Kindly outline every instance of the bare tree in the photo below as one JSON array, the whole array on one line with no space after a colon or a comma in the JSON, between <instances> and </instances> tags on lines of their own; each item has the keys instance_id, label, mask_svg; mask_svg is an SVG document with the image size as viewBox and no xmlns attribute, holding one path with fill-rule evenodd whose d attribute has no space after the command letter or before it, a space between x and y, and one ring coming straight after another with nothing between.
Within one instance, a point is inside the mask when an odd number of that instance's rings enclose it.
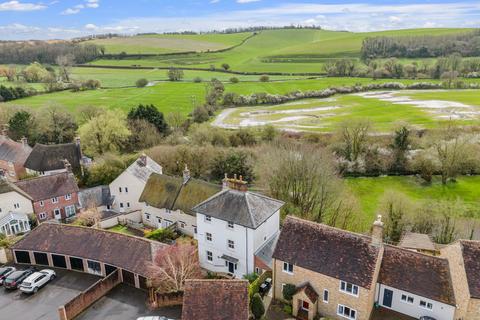
<instances>
[{"instance_id":1,"label":"bare tree","mask_svg":"<svg viewBox=\"0 0 480 320\"><path fill-rule=\"evenodd\" d=\"M96 207L94 207L83 211L78 214L75 222L80 225L90 227L98 228L100 223L101 218L101 214Z\"/></svg>"},{"instance_id":2,"label":"bare tree","mask_svg":"<svg viewBox=\"0 0 480 320\"><path fill-rule=\"evenodd\" d=\"M364 151L368 136L369 131L371 126L369 121L363 120L359 120L355 121L343 122L337 134L338 135L342 145L342 151L343 155L347 160L352 161L356 161L361 153Z\"/></svg>"},{"instance_id":3,"label":"bare tree","mask_svg":"<svg viewBox=\"0 0 480 320\"><path fill-rule=\"evenodd\" d=\"M407 215L412 209L413 205L409 199L402 193L391 191L386 191L380 202L380 212L385 218L385 237L387 241L395 242L399 241L408 224Z\"/></svg>"},{"instance_id":4,"label":"bare tree","mask_svg":"<svg viewBox=\"0 0 480 320\"><path fill-rule=\"evenodd\" d=\"M149 265L150 277L153 286L158 292L165 293L183 291L185 280L190 279L201 278L201 271L199 263L197 247L192 243L177 243L177 244L165 247L157 251L154 262Z\"/></svg>"},{"instance_id":5,"label":"bare tree","mask_svg":"<svg viewBox=\"0 0 480 320\"><path fill-rule=\"evenodd\" d=\"M61 78L66 82L70 82L70 79L71 69L75 62L75 58L73 54L68 54L66 55L61 55L57 57L56 57L55 61L59 68L59 73Z\"/></svg>"}]
</instances>

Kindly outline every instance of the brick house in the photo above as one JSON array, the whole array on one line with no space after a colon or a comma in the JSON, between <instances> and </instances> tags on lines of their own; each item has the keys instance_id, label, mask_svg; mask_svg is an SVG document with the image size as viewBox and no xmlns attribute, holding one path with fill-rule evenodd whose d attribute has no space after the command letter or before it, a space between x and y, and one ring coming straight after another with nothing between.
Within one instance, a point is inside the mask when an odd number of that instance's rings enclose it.
<instances>
[{"instance_id":1,"label":"brick house","mask_svg":"<svg viewBox=\"0 0 480 320\"><path fill-rule=\"evenodd\" d=\"M24 165L32 150L28 144L26 138L22 138L21 142L17 142L9 138L7 134L7 130L5 128L0 135L0 178L3 177L12 182L18 181L21 177L25 175L27 172Z\"/></svg>"},{"instance_id":2,"label":"brick house","mask_svg":"<svg viewBox=\"0 0 480 320\"><path fill-rule=\"evenodd\" d=\"M76 215L78 206L78 195L79 189L74 176L71 172L63 172L34 178L17 182L16 186L22 190L32 198L33 208L35 215L40 223L49 220L55 219L63 222L68 221Z\"/></svg>"}]
</instances>

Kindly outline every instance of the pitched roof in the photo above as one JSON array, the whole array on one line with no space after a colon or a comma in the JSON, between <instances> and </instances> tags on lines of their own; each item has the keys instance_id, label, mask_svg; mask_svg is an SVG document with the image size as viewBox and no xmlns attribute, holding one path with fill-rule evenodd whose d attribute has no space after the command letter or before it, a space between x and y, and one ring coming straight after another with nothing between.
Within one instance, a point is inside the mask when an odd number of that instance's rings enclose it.
<instances>
[{"instance_id":1,"label":"pitched roof","mask_svg":"<svg viewBox=\"0 0 480 320\"><path fill-rule=\"evenodd\" d=\"M190 178L185 184L183 178L154 173L149 178L140 198L140 202L145 202L149 205L158 208L164 208L172 210L180 210L188 214L194 214L192 208L197 204L207 199L220 191L221 187L220 186L203 181Z\"/></svg>"},{"instance_id":2,"label":"pitched roof","mask_svg":"<svg viewBox=\"0 0 480 320\"><path fill-rule=\"evenodd\" d=\"M91 188L80 190L79 195L79 203L82 208L106 206L112 204L112 199L109 186L98 186Z\"/></svg>"},{"instance_id":3,"label":"pitched roof","mask_svg":"<svg viewBox=\"0 0 480 320\"><path fill-rule=\"evenodd\" d=\"M455 305L455 299L448 260L388 245L385 245L383 256L378 282L402 290L424 297L451 305Z\"/></svg>"},{"instance_id":4,"label":"pitched roof","mask_svg":"<svg viewBox=\"0 0 480 320\"><path fill-rule=\"evenodd\" d=\"M371 238L320 224L289 216L285 220L273 256L274 258L319 273L355 284L368 289L372 287L374 274L380 251L379 247L372 245Z\"/></svg>"},{"instance_id":5,"label":"pitched roof","mask_svg":"<svg viewBox=\"0 0 480 320\"><path fill-rule=\"evenodd\" d=\"M28 250L46 252L74 256L104 262L111 265L119 267L144 276L148 275L147 261L152 261L152 246L157 246L162 244L153 243L149 240L108 231L92 228L52 223L46 223L41 224L13 246L12 249L17 250Z\"/></svg>"},{"instance_id":6,"label":"pitched roof","mask_svg":"<svg viewBox=\"0 0 480 320\"><path fill-rule=\"evenodd\" d=\"M46 145L37 143L32 150L25 163L26 168L39 172L51 171L56 170L60 170L65 168L64 159L68 160L70 164L75 171L80 169L81 159L82 156L80 146L75 143L71 143L51 145Z\"/></svg>"},{"instance_id":7,"label":"pitched roof","mask_svg":"<svg viewBox=\"0 0 480 320\"><path fill-rule=\"evenodd\" d=\"M75 193L79 191L75 177L67 172L33 178L16 182L15 185L29 195L33 201L37 201L65 195Z\"/></svg>"},{"instance_id":8,"label":"pitched roof","mask_svg":"<svg viewBox=\"0 0 480 320\"><path fill-rule=\"evenodd\" d=\"M12 192L16 192L29 199L31 199L31 197L16 185L5 180L0 179L0 194Z\"/></svg>"},{"instance_id":9,"label":"pitched roof","mask_svg":"<svg viewBox=\"0 0 480 320\"><path fill-rule=\"evenodd\" d=\"M248 285L248 281L244 280L187 280L185 284L182 314L182 320L245 320L249 319L249 308Z\"/></svg>"},{"instance_id":10,"label":"pitched roof","mask_svg":"<svg viewBox=\"0 0 480 320\"><path fill-rule=\"evenodd\" d=\"M266 242L255 252L255 256L258 258L269 267L272 268L273 264L273 258L272 256L278 240L280 234L278 231L277 234L270 239Z\"/></svg>"},{"instance_id":11,"label":"pitched roof","mask_svg":"<svg viewBox=\"0 0 480 320\"><path fill-rule=\"evenodd\" d=\"M0 136L0 159L5 161L23 165L28 157L32 150L30 146L26 145L24 147L23 143L18 142L14 141L9 138L4 136Z\"/></svg>"},{"instance_id":12,"label":"pitched roof","mask_svg":"<svg viewBox=\"0 0 480 320\"><path fill-rule=\"evenodd\" d=\"M203 202L194 207L193 211L226 221L229 221L242 226L255 229L281 208L285 204L282 201L273 199L263 195L247 191L242 191L227 189L220 192Z\"/></svg>"},{"instance_id":13,"label":"pitched roof","mask_svg":"<svg viewBox=\"0 0 480 320\"><path fill-rule=\"evenodd\" d=\"M402 237L398 245L400 247L408 249L434 251L436 250L435 245L429 235L425 234L416 233L410 232L406 232Z\"/></svg>"},{"instance_id":14,"label":"pitched roof","mask_svg":"<svg viewBox=\"0 0 480 320\"><path fill-rule=\"evenodd\" d=\"M145 182L149 179L150 175L154 173L161 174L162 172L162 167L148 156L144 156L145 158L142 156L129 166L126 170L128 172L138 179Z\"/></svg>"},{"instance_id":15,"label":"pitched roof","mask_svg":"<svg viewBox=\"0 0 480 320\"><path fill-rule=\"evenodd\" d=\"M297 287L297 289L296 293L303 291L304 291L305 295L309 298L311 302L315 304L319 296L318 294L312 286L311 286L309 282L307 282Z\"/></svg>"},{"instance_id":16,"label":"pitched roof","mask_svg":"<svg viewBox=\"0 0 480 320\"><path fill-rule=\"evenodd\" d=\"M472 241L462 240L460 241L464 263L470 294L471 297L475 298L480 299L480 241Z\"/></svg>"}]
</instances>

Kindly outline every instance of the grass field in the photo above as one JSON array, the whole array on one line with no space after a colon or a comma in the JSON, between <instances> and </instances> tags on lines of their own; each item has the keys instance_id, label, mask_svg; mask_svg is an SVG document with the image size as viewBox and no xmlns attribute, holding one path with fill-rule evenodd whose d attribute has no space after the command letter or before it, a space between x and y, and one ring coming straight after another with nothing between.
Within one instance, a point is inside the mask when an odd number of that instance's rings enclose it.
<instances>
[{"instance_id":1,"label":"grass field","mask_svg":"<svg viewBox=\"0 0 480 320\"><path fill-rule=\"evenodd\" d=\"M193 109L193 103L199 104L203 103L205 94L205 83L182 82L159 82L153 86L142 88L123 88L103 89L73 93L68 91L46 94L8 102L7 105L18 105L35 108L53 104L64 107L74 113L77 107L89 105L127 111L131 108L141 103L155 104L163 112L179 111L184 114L190 113ZM310 90L319 90L334 86L346 86L360 83L365 84L373 81L371 79L361 78L320 78L316 79L295 80L274 82L241 82L237 84L225 83L226 92L234 92L240 94L251 94L257 92L265 92L273 94L285 94L297 90L305 91ZM108 74L108 80L112 84L120 84L121 80L117 81ZM414 82L413 80L402 80L401 82L409 83ZM136 76L129 78L128 83L137 77Z\"/></svg>"},{"instance_id":2,"label":"grass field","mask_svg":"<svg viewBox=\"0 0 480 320\"><path fill-rule=\"evenodd\" d=\"M233 70L256 72L281 72L314 73L323 72L323 64L330 59L347 58L360 58L360 51L362 42L366 37L377 36L436 35L464 32L470 29L419 29L388 31L369 33L362 33L342 32L323 30L308 30L284 29L262 31L256 36L248 40L244 44L226 52L214 53L203 53L183 55L176 55L136 60L98 60L93 64L102 65L114 65L129 66L133 65L152 66L169 66L198 67L209 68L211 64L219 67L223 63L229 63Z\"/></svg>"},{"instance_id":3,"label":"grass field","mask_svg":"<svg viewBox=\"0 0 480 320\"><path fill-rule=\"evenodd\" d=\"M160 34L144 35L140 35L129 37L120 37L105 39L99 39L87 41L87 43L91 43L104 46L107 54L117 54L123 52L130 54L158 54L195 51L196 52L204 52L225 49L239 44L245 39L251 35L251 33L236 33L234 34L210 34L188 35L166 35Z\"/></svg>"},{"instance_id":4,"label":"grass field","mask_svg":"<svg viewBox=\"0 0 480 320\"><path fill-rule=\"evenodd\" d=\"M480 176L474 176L469 177L465 176L458 178L456 182L451 182L445 186L441 184L440 180L437 176L431 185L426 185L417 177L410 176L408 177L385 177L363 178L349 178L345 179L347 185L359 199L364 217L364 225L369 226L379 212L379 204L384 193L389 190L400 192L404 194L414 201L431 200L449 200L454 201L458 199L462 200L468 205L472 207L476 207L480 198Z\"/></svg>"}]
</instances>

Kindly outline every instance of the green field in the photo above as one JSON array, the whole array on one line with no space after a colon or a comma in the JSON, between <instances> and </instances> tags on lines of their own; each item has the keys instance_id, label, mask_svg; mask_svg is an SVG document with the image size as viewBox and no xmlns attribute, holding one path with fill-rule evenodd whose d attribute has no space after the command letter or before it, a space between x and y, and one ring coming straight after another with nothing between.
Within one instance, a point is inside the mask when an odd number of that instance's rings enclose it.
<instances>
[{"instance_id":1,"label":"green field","mask_svg":"<svg viewBox=\"0 0 480 320\"><path fill-rule=\"evenodd\" d=\"M363 39L374 36L442 35L467 31L471 29L419 29L388 31L368 33L359 33L304 29L263 30L256 36L248 40L244 44L226 52L214 53L203 53L157 57L138 60L99 60L92 63L99 65L109 65L130 66L134 65L149 66L175 66L208 68L212 65L220 67L222 63L228 63L233 70L255 72L280 72L313 73L323 72L323 64L330 59L347 58L360 58L360 51Z\"/></svg>"},{"instance_id":2,"label":"green field","mask_svg":"<svg viewBox=\"0 0 480 320\"><path fill-rule=\"evenodd\" d=\"M204 52L225 49L239 44L245 39L252 35L250 33L236 33L232 34L210 34L188 35L167 35L161 34L139 35L128 37L118 37L106 39L100 39L92 40L85 42L104 46L107 54L117 54L123 52L130 54L160 54L167 53L188 52L192 51L197 52Z\"/></svg>"},{"instance_id":3,"label":"green field","mask_svg":"<svg viewBox=\"0 0 480 320\"><path fill-rule=\"evenodd\" d=\"M449 200L454 201L458 199L462 200L469 205L473 207L477 206L480 199L480 176L462 177L458 178L456 182L451 182L444 187L437 176L432 185L425 185L421 179L412 176L404 177L387 177L362 178L349 178L345 179L347 185L359 199L364 217L364 225L368 226L379 212L379 203L382 197L385 192L391 190L403 193L414 201L431 200Z\"/></svg>"}]
</instances>

